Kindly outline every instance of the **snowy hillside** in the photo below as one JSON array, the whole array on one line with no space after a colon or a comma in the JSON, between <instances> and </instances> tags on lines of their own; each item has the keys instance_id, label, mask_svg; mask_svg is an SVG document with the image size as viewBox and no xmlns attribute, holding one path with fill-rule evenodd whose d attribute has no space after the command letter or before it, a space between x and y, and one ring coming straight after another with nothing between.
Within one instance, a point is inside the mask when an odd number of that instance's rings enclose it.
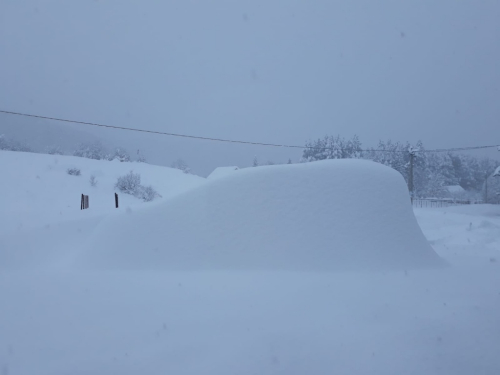
<instances>
[{"instance_id":1,"label":"snowy hillside","mask_svg":"<svg viewBox=\"0 0 500 375\"><path fill-rule=\"evenodd\" d=\"M205 179L195 176L185 174L178 170L141 163L122 163L115 161L93 160L69 156L37 154L17 152L0 151L0 206L2 210L0 217L0 234L30 228L35 228L68 221L111 214L131 208L138 208L157 203L160 199L147 204L130 195L120 194L120 210L115 209L114 199L115 185L118 177L125 175L132 170L140 174L143 185L152 185L164 200L204 183ZM81 194L89 195L90 209L82 212L80 208ZM80 169L80 176L69 175L67 171L73 168ZM90 177L95 176L96 186L91 186Z\"/></svg>"},{"instance_id":2,"label":"snowy hillside","mask_svg":"<svg viewBox=\"0 0 500 375\"><path fill-rule=\"evenodd\" d=\"M369 375L442 375L499 374L500 256L500 206L486 205L416 209L413 215L402 178L390 169L368 162L332 162L250 168L208 181L175 170L134 163L104 162L75 158L0 152L0 225L0 368L2 374L76 375L197 374ZM164 198L149 203L121 194L122 208L113 208L114 181L132 168L141 175L144 184L152 184ZM80 193L89 193L92 208L79 211ZM378 262L397 266L380 272L366 266ZM82 176L67 176L67 168L80 167ZM445 267L434 267L439 261L433 250L449 264ZM88 178L94 173L100 183L91 188ZM349 272L352 262L363 266ZM241 260L252 262L244 271ZM331 260L337 261L338 269L331 268ZM224 244L226 254L217 249Z\"/></svg>"}]
</instances>

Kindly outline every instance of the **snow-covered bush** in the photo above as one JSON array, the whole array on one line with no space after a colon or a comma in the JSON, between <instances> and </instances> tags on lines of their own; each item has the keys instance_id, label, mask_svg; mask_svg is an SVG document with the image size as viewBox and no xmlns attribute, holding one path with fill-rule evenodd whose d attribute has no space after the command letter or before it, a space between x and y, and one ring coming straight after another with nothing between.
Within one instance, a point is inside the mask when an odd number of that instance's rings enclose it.
<instances>
[{"instance_id":1,"label":"snow-covered bush","mask_svg":"<svg viewBox=\"0 0 500 375\"><path fill-rule=\"evenodd\" d=\"M158 197L161 197L159 193L151 186L143 187L145 186L140 186L138 194L138 198L140 198L147 202L151 201Z\"/></svg>"},{"instance_id":2,"label":"snow-covered bush","mask_svg":"<svg viewBox=\"0 0 500 375\"><path fill-rule=\"evenodd\" d=\"M51 146L46 149L46 153L52 155L64 155L64 153L60 146Z\"/></svg>"},{"instance_id":3,"label":"snow-covered bush","mask_svg":"<svg viewBox=\"0 0 500 375\"><path fill-rule=\"evenodd\" d=\"M32 150L28 144L19 142L12 139L8 138L3 134L1 134L0 137L0 150L15 151L28 152L32 152Z\"/></svg>"},{"instance_id":4,"label":"snow-covered bush","mask_svg":"<svg viewBox=\"0 0 500 375\"><path fill-rule=\"evenodd\" d=\"M141 185L141 179L140 174L131 172L126 175L118 178L117 182L115 187L123 193L132 195L147 202L154 200L156 198L161 196L158 192L157 193L151 185L146 187Z\"/></svg>"},{"instance_id":5,"label":"snow-covered bush","mask_svg":"<svg viewBox=\"0 0 500 375\"><path fill-rule=\"evenodd\" d=\"M127 162L131 161L129 153L124 149L119 147L115 149L114 153L110 156L109 160L114 160L116 159L120 161L121 162Z\"/></svg>"},{"instance_id":6,"label":"snow-covered bush","mask_svg":"<svg viewBox=\"0 0 500 375\"><path fill-rule=\"evenodd\" d=\"M77 168L68 168L67 170L67 174L75 176L80 176L81 174L81 170Z\"/></svg>"},{"instance_id":7,"label":"snow-covered bush","mask_svg":"<svg viewBox=\"0 0 500 375\"><path fill-rule=\"evenodd\" d=\"M187 164L184 160L179 158L180 159L178 159L172 163L171 167L177 169L182 170L184 173L189 174L191 171L190 167Z\"/></svg>"},{"instance_id":8,"label":"snow-covered bush","mask_svg":"<svg viewBox=\"0 0 500 375\"><path fill-rule=\"evenodd\" d=\"M90 185L93 187L97 186L97 182L98 182L95 176L96 175L91 175L89 181Z\"/></svg>"},{"instance_id":9,"label":"snow-covered bush","mask_svg":"<svg viewBox=\"0 0 500 375\"><path fill-rule=\"evenodd\" d=\"M124 193L132 195L136 195L139 191L141 180L140 174L130 171L127 175L119 177L115 186L119 190Z\"/></svg>"},{"instance_id":10,"label":"snow-covered bush","mask_svg":"<svg viewBox=\"0 0 500 375\"><path fill-rule=\"evenodd\" d=\"M99 142L95 142L93 143L83 143L78 146L77 150L75 150L73 154L74 156L87 158L97 160L106 159L106 152L104 146Z\"/></svg>"},{"instance_id":11,"label":"snow-covered bush","mask_svg":"<svg viewBox=\"0 0 500 375\"><path fill-rule=\"evenodd\" d=\"M147 163L147 160L144 154L139 150L137 150L137 157L136 161L142 163Z\"/></svg>"}]
</instances>

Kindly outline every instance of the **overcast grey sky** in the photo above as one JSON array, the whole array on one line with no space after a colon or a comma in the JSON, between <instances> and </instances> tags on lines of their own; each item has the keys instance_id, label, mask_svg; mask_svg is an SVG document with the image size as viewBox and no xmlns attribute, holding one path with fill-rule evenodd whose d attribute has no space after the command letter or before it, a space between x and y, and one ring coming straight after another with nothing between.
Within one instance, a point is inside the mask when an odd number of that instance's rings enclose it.
<instances>
[{"instance_id":1,"label":"overcast grey sky","mask_svg":"<svg viewBox=\"0 0 500 375\"><path fill-rule=\"evenodd\" d=\"M365 146L375 146L379 138L414 142L420 138L427 147L449 147L500 143L500 1L431 0L427 1L242 0L156 1L101 0L71 1L0 0L0 109L118 125L205 136L277 143L303 144L307 139L333 134L349 137L357 133ZM205 174L216 165L249 165L256 154L261 160L284 161L301 157L298 151L215 144L145 135L91 130L95 134L129 146L148 147L155 162L182 157L200 173ZM33 126L44 126L44 122L25 120ZM0 122L13 121L11 116L1 115Z\"/></svg>"}]
</instances>

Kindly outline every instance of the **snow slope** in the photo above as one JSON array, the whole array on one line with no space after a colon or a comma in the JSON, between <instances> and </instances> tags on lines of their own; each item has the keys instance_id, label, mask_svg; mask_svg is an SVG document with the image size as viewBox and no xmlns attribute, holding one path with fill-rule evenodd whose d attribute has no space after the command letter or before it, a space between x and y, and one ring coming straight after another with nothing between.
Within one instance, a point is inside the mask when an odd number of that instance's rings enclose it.
<instances>
[{"instance_id":1,"label":"snow slope","mask_svg":"<svg viewBox=\"0 0 500 375\"><path fill-rule=\"evenodd\" d=\"M155 205L180 193L205 183L205 179L197 176L187 175L178 170L141 163L125 163L93 160L67 156L35 154L18 152L0 151L0 269L7 269L13 267L34 267L60 259L62 254L67 254L69 249L74 247L86 240L103 219L108 216L119 215ZM116 210L114 202L115 184L118 177L127 174L131 169L140 174L144 185L151 185L163 196L152 202L146 203L132 196L119 193L120 208ZM81 194L89 195L90 206L88 210L80 211ZM67 168L79 168L82 176L72 176L67 174ZM91 186L89 180L92 174L97 178L96 187Z\"/></svg>"},{"instance_id":2,"label":"snow slope","mask_svg":"<svg viewBox=\"0 0 500 375\"><path fill-rule=\"evenodd\" d=\"M0 219L0 234L24 228L33 228L66 221L115 213L114 192L117 178L126 174L132 170L141 175L143 185L151 185L166 199L204 183L205 179L197 176L183 174L180 170L141 163L121 163L117 161L100 161L68 156L37 154L18 152L0 151L0 205L2 212ZM120 193L121 210L130 207L140 207L145 205L140 199ZM90 195L90 209L84 212L79 211L81 194ZM81 176L72 176L67 174L67 168L77 168L81 170ZM92 187L89 181L91 174L97 178L97 186Z\"/></svg>"},{"instance_id":3,"label":"snow slope","mask_svg":"<svg viewBox=\"0 0 500 375\"><path fill-rule=\"evenodd\" d=\"M440 265L441 261L426 241L413 215L406 186L400 174L383 165L363 160L329 160L314 163L247 168L213 180L174 199L134 214L115 217L103 225L82 252L78 261L90 267L133 268L156 268L182 270L213 269L342 270L364 268L395 268L403 269Z\"/></svg>"},{"instance_id":4,"label":"snow slope","mask_svg":"<svg viewBox=\"0 0 500 375\"><path fill-rule=\"evenodd\" d=\"M208 179L212 179L224 177L228 175L230 175L236 171L240 169L236 166L229 166L227 167L219 167L215 169L210 174L207 178Z\"/></svg>"}]
</instances>

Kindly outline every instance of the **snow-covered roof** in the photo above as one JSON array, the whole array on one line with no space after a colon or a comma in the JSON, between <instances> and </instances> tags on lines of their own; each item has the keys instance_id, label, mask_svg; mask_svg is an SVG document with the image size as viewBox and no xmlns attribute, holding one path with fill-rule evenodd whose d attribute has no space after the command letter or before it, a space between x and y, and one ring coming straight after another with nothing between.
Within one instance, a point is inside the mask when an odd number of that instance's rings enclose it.
<instances>
[{"instance_id":1,"label":"snow-covered roof","mask_svg":"<svg viewBox=\"0 0 500 375\"><path fill-rule=\"evenodd\" d=\"M450 186L445 186L446 190L450 193L460 193L466 191L459 185L452 185Z\"/></svg>"},{"instance_id":2,"label":"snow-covered roof","mask_svg":"<svg viewBox=\"0 0 500 375\"><path fill-rule=\"evenodd\" d=\"M229 166L225 167L219 167L214 170L207 178L212 179L224 177L230 174L239 169L239 167L235 166Z\"/></svg>"},{"instance_id":3,"label":"snow-covered roof","mask_svg":"<svg viewBox=\"0 0 500 375\"><path fill-rule=\"evenodd\" d=\"M497 168L494 173L493 176L498 177L500 177L500 166L498 167Z\"/></svg>"}]
</instances>

